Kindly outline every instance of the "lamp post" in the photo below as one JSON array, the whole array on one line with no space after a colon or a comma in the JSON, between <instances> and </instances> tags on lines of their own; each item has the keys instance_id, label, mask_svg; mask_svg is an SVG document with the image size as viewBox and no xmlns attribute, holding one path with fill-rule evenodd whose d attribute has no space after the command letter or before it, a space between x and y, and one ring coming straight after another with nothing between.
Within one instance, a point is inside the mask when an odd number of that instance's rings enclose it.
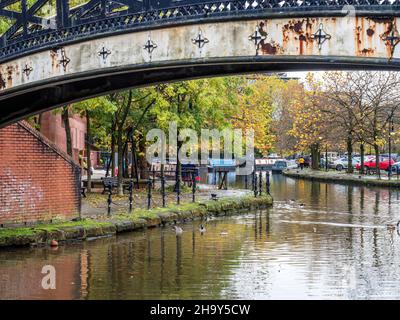
<instances>
[{"instance_id":1,"label":"lamp post","mask_svg":"<svg viewBox=\"0 0 400 320\"><path fill-rule=\"evenodd\" d=\"M325 170L327 173L328 169L328 145L326 142L325 148L326 146L325 151Z\"/></svg>"},{"instance_id":2,"label":"lamp post","mask_svg":"<svg viewBox=\"0 0 400 320\"><path fill-rule=\"evenodd\" d=\"M389 139L388 143L389 147L389 158L388 179L391 180L392 170L392 163L391 165L392 159L392 143L391 145L392 140L392 136L394 133L394 124L393 117L391 117L389 123Z\"/></svg>"},{"instance_id":3,"label":"lamp post","mask_svg":"<svg viewBox=\"0 0 400 320\"><path fill-rule=\"evenodd\" d=\"M327 172L327 146L326 144L325 157L325 169ZM318 137L319 143L319 148L320 148L322 143L323 137L321 136ZM320 153L319 154L320 156Z\"/></svg>"}]
</instances>

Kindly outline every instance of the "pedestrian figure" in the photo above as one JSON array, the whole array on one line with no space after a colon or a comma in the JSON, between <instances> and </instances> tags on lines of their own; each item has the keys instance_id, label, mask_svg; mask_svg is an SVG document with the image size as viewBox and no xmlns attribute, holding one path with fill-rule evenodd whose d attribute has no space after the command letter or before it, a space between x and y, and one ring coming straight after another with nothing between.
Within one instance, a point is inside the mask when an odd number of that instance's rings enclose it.
<instances>
[{"instance_id":1,"label":"pedestrian figure","mask_svg":"<svg viewBox=\"0 0 400 320\"><path fill-rule=\"evenodd\" d=\"M298 163L299 161L300 169L303 170L305 161L303 157L300 157Z\"/></svg>"}]
</instances>

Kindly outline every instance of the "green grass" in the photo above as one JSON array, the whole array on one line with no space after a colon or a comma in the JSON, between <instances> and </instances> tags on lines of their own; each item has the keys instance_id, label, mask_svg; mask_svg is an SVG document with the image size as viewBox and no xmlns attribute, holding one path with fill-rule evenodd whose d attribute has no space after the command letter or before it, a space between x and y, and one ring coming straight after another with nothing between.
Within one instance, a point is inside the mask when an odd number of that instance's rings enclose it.
<instances>
[{"instance_id":1,"label":"green grass","mask_svg":"<svg viewBox=\"0 0 400 320\"><path fill-rule=\"evenodd\" d=\"M27 228L26 227L22 228L4 228L0 229L0 238L18 237L27 236L34 236L38 231L31 228Z\"/></svg>"},{"instance_id":2,"label":"green grass","mask_svg":"<svg viewBox=\"0 0 400 320\"><path fill-rule=\"evenodd\" d=\"M146 225L143 220L150 220L159 219L164 214L163 220L166 217L171 219L175 219L174 214L179 214L180 218L192 215L198 216L212 212L218 213L222 211L237 208L238 203L244 204L246 208L253 203L259 203L264 201L265 196L256 198L250 196L246 196L238 198L228 198L217 201L209 200L194 203L190 202L184 203L180 205L174 204L164 208L155 207L149 210L141 208L135 209L132 213L122 212L113 215L109 218L101 217L102 221L90 219L83 219L79 221L61 221L53 223L40 224L30 227L8 228L0 228L0 245L9 245L11 240L11 244L25 244L35 242L36 236L40 236L46 233L54 233L76 227L84 228L86 230L95 228L112 227L119 221L128 221L141 223Z\"/></svg>"},{"instance_id":3,"label":"green grass","mask_svg":"<svg viewBox=\"0 0 400 320\"><path fill-rule=\"evenodd\" d=\"M57 222L50 224L39 224L31 227L9 228L4 228L0 229L0 238L5 237L14 237L29 236L33 236L42 231L50 232L59 231L65 228L78 227L88 228L103 227L111 226L113 224L109 222L101 222L93 220L88 219L84 219L80 221Z\"/></svg>"}]
</instances>

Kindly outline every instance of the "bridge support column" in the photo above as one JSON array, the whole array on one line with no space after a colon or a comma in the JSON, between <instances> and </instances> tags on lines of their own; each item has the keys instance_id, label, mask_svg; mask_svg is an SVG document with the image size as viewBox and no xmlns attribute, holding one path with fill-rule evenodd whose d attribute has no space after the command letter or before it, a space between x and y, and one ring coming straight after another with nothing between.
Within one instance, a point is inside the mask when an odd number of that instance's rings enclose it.
<instances>
[{"instance_id":1,"label":"bridge support column","mask_svg":"<svg viewBox=\"0 0 400 320\"><path fill-rule=\"evenodd\" d=\"M69 1L61 0L56 0L57 12L57 26L60 28L65 28L69 26Z\"/></svg>"}]
</instances>

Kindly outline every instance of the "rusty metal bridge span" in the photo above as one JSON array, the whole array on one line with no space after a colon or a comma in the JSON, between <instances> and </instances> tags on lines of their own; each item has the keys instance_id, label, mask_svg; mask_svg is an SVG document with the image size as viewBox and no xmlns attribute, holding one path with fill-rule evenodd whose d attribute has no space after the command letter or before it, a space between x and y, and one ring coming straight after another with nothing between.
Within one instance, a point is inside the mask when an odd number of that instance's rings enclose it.
<instances>
[{"instance_id":1,"label":"rusty metal bridge span","mask_svg":"<svg viewBox=\"0 0 400 320\"><path fill-rule=\"evenodd\" d=\"M24 117L68 103L122 89L168 81L218 75L271 71L331 69L369 69L396 70L400 68L399 34L400 0L236 0L230 1L174 0L68 0L0 0L0 127Z\"/></svg>"}]
</instances>

